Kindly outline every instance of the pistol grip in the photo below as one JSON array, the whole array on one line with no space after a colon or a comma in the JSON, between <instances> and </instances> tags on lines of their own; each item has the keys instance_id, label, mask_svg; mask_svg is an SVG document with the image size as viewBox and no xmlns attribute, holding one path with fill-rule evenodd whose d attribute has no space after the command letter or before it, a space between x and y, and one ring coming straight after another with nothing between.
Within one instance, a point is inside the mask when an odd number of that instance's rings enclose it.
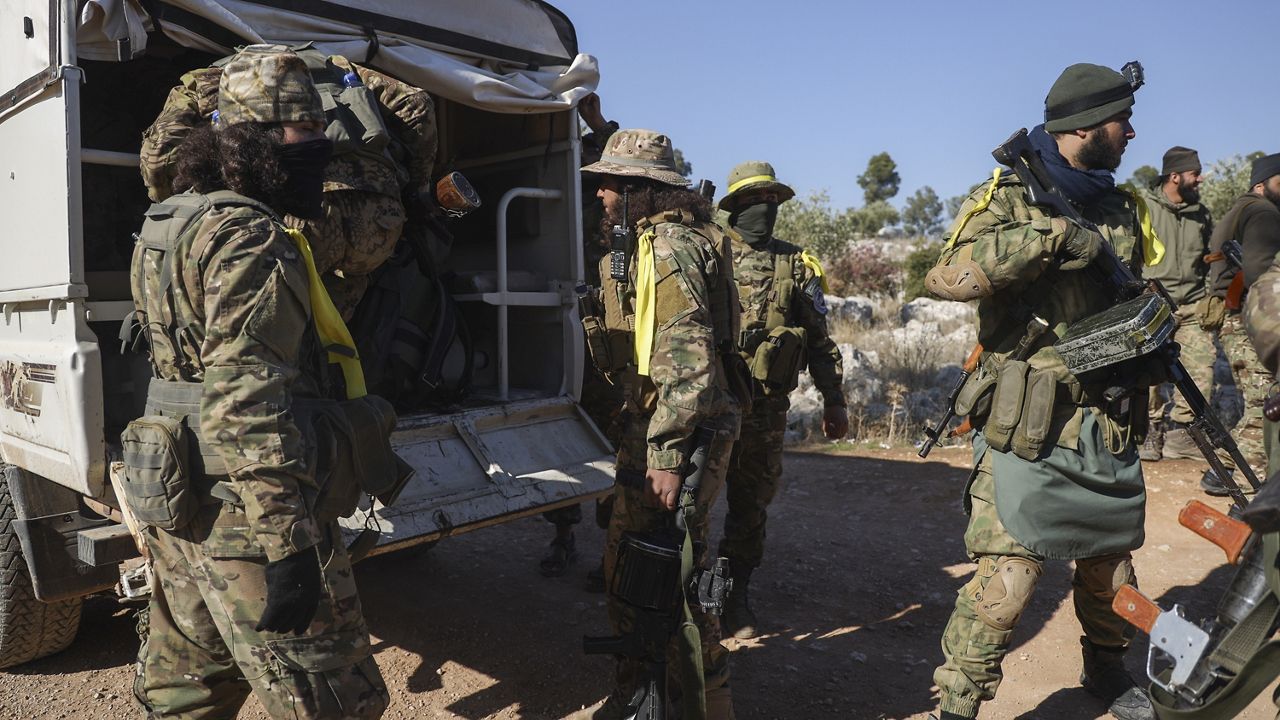
<instances>
[{"instance_id":1,"label":"pistol grip","mask_svg":"<svg viewBox=\"0 0 1280 720\"><path fill-rule=\"evenodd\" d=\"M1112 607L1116 614L1131 624L1149 634L1161 612L1159 606L1145 596L1132 585L1126 584L1120 588L1113 601Z\"/></svg>"},{"instance_id":2,"label":"pistol grip","mask_svg":"<svg viewBox=\"0 0 1280 720\"><path fill-rule=\"evenodd\" d=\"M1212 508L1199 500L1191 500L1179 513L1179 523L1220 548L1226 553L1227 562L1233 565L1237 565L1252 534L1252 529L1245 523L1231 518Z\"/></svg>"}]
</instances>

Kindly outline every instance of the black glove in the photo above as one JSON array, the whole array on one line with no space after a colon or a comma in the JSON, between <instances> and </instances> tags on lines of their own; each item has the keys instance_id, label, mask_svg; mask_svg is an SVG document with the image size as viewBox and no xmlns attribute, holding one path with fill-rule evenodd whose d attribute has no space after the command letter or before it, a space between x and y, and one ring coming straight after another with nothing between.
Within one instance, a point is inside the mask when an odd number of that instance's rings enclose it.
<instances>
[{"instance_id":1,"label":"black glove","mask_svg":"<svg viewBox=\"0 0 1280 720\"><path fill-rule=\"evenodd\" d=\"M1059 254L1062 260L1060 267L1063 271L1079 270L1087 267L1098 254L1104 241L1100 234L1069 222L1067 231L1060 245Z\"/></svg>"},{"instance_id":2,"label":"black glove","mask_svg":"<svg viewBox=\"0 0 1280 720\"><path fill-rule=\"evenodd\" d=\"M266 607L255 629L259 632L264 631L299 634L305 631L316 613L322 590L321 569L317 549L310 548L267 564L265 570L267 593Z\"/></svg>"}]
</instances>

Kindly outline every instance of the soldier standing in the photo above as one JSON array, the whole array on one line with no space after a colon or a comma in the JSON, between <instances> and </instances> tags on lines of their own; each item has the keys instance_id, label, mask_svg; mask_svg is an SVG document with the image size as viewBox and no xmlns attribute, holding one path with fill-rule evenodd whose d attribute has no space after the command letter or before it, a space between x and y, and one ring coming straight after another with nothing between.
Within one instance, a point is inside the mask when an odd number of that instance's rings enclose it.
<instances>
[{"instance_id":1,"label":"soldier standing","mask_svg":"<svg viewBox=\"0 0 1280 720\"><path fill-rule=\"evenodd\" d=\"M1236 440L1243 454L1255 468L1265 467L1268 476L1280 469L1280 464L1272 456L1277 453L1274 429L1262 416L1262 408L1273 377L1261 364L1243 326L1241 309L1252 285L1271 265L1280 250L1280 153L1255 159L1252 164L1249 191L1237 199L1215 229L1210 248L1217 252L1227 240L1236 240L1241 247L1244 268L1236 268L1224 260L1216 262L1210 268L1211 293L1223 299L1226 311L1220 335L1223 350L1229 361L1235 383L1244 398L1244 413L1234 431ZM1210 469L1201 480L1202 487L1208 493L1226 495L1226 489Z\"/></svg>"},{"instance_id":2,"label":"soldier standing","mask_svg":"<svg viewBox=\"0 0 1280 720\"><path fill-rule=\"evenodd\" d=\"M614 577L618 549L624 533L653 531L671 525L682 493L683 472L700 438L707 438L706 460L699 490L686 517L690 536L701 552L697 565L705 561L709 511L725 477L740 418L724 359L733 356L737 331L737 301L727 240L713 223L710 202L686 187L689 181L677 172L670 138L650 130L619 130L610 138L599 161L582 169L600 175L598 196L602 200L607 223L636 233L625 267L614 269L612 254L600 260L605 327L624 342L611 346L618 356L592 356L602 373L623 379L626 400L617 460L617 479L605 553L605 578ZM734 717L728 684L728 650L721 644L718 619L693 605L692 614L700 636L707 718L718 720ZM619 718L639 679L635 661L620 659L615 690L593 718ZM610 618L616 632L630 632L634 621L629 609L609 594Z\"/></svg>"},{"instance_id":3,"label":"soldier standing","mask_svg":"<svg viewBox=\"0 0 1280 720\"><path fill-rule=\"evenodd\" d=\"M1106 701L1113 716L1126 720L1153 718L1150 701L1124 669L1123 659L1135 631L1110 609L1118 587L1135 581L1131 554L1144 540L1145 486L1136 446L1147 420L1146 397L1104 399L1101 388L1084 385L1068 371L1053 344L1072 323L1108 308L1112 301L1083 271L1106 243L1133 266L1156 253L1150 238L1138 238L1137 200L1114 185L1113 174L1134 131L1130 121L1134 88L1121 73L1095 64L1069 66L1053 84L1045 103L1045 124L1032 129L1030 140L1056 184L1100 232L1089 231L1028 203L1021 181L998 170L991 181L970 193L937 266L926 276L926 286L938 297L959 301L978 300L978 338L985 350L973 383L996 382L988 411L973 410L975 466L964 499L970 517L964 543L978 570L960 590L942 639L945 661L935 672L942 720L976 718L980 703L994 698L1012 633L1034 590L1046 559L1074 559L1073 600L1084 632L1082 685ZM1033 332L1035 316L1047 322L1046 332Z\"/></svg>"},{"instance_id":4,"label":"soldier standing","mask_svg":"<svg viewBox=\"0 0 1280 720\"><path fill-rule=\"evenodd\" d=\"M1213 386L1213 367L1216 356L1214 335L1222 323L1222 301L1207 292L1208 265L1205 260L1213 227L1210 210L1200 203L1199 188L1203 180L1201 163L1195 150L1175 145L1164 154L1159 184L1156 188L1139 190L1148 210L1153 229L1165 247L1164 257L1158 264L1144 269L1143 276L1159 280L1178 307L1174 338L1180 345L1181 358L1193 380L1207 397ZM1198 459L1202 456L1185 428L1193 419L1192 411L1181 394L1175 392L1168 430L1163 429L1165 403L1161 394L1152 389L1148 436L1140 451L1141 459L1149 461L1182 458Z\"/></svg>"},{"instance_id":5,"label":"soldier standing","mask_svg":"<svg viewBox=\"0 0 1280 720\"><path fill-rule=\"evenodd\" d=\"M154 573L152 599L139 624L142 636L134 694L152 718L234 717L252 689L272 717L327 718L378 718L388 703L387 691L374 660L350 565L335 518L355 508L355 476L318 459L328 457L317 423L303 427L303 420L338 404L324 399L329 382L324 348L352 342L331 338L319 320L342 325L314 266L306 239L282 225L282 213L309 219L321 212L322 182L333 144L325 137L323 106L302 59L283 46L252 45L227 62L218 84L218 124L191 131L179 151L175 196L150 208L135 250L132 271L133 293L156 376L148 391L148 416L131 423L124 436L126 502L141 522ZM363 394L359 362L340 362L347 398ZM389 404L368 395L369 407L382 409L394 424Z\"/></svg>"},{"instance_id":6,"label":"soldier standing","mask_svg":"<svg viewBox=\"0 0 1280 720\"><path fill-rule=\"evenodd\" d=\"M718 552L729 559L734 588L727 601L722 623L738 639L755 636L757 620L749 605L748 592L751 575L763 558L767 509L777 492L782 472L782 455L790 391L796 387L800 371L807 365L824 400L823 433L832 440L844 437L848 428L841 355L826 327L825 278L817 259L799 247L772 236L779 205L795 196L793 189L778 181L770 163L753 161L740 164L729 175L726 195L717 205L727 216L723 223L731 237L735 279L743 309L739 346L756 380L754 403L743 415L740 440L735 446L726 483L728 511Z\"/></svg>"}]
</instances>

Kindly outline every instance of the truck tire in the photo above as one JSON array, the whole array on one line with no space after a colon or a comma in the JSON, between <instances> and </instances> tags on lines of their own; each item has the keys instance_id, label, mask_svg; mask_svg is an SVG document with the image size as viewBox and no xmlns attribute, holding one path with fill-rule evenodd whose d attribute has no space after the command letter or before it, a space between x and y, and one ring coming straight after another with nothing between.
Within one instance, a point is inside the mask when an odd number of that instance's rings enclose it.
<instances>
[{"instance_id":1,"label":"truck tire","mask_svg":"<svg viewBox=\"0 0 1280 720\"><path fill-rule=\"evenodd\" d=\"M70 645L78 629L83 601L80 597L46 604L36 598L17 534L12 526L16 516L4 472L0 474L0 669L14 666L61 651Z\"/></svg>"}]
</instances>

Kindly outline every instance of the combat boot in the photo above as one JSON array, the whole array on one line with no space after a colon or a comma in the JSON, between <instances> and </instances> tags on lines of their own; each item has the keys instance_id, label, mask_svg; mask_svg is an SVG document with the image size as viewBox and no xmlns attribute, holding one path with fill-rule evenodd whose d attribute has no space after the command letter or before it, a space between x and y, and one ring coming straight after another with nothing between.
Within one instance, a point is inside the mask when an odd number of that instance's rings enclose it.
<instances>
[{"instance_id":1,"label":"combat boot","mask_svg":"<svg viewBox=\"0 0 1280 720\"><path fill-rule=\"evenodd\" d=\"M1200 459L1202 455L1187 430L1185 424L1174 422L1168 431L1164 434L1161 454L1164 459Z\"/></svg>"},{"instance_id":2,"label":"combat boot","mask_svg":"<svg viewBox=\"0 0 1280 720\"><path fill-rule=\"evenodd\" d=\"M1126 649L1095 645L1083 636L1081 640L1082 647L1083 669L1080 679L1081 685L1090 693L1109 703L1108 712L1119 720L1155 720L1155 714L1149 697L1137 684L1125 669L1123 661Z\"/></svg>"},{"instance_id":3,"label":"combat boot","mask_svg":"<svg viewBox=\"0 0 1280 720\"><path fill-rule=\"evenodd\" d=\"M721 621L725 633L739 639L747 639L757 636L757 619L749 605L749 585L753 569L730 560L730 570L733 586L725 600L725 606Z\"/></svg>"},{"instance_id":4,"label":"combat boot","mask_svg":"<svg viewBox=\"0 0 1280 720\"><path fill-rule=\"evenodd\" d=\"M1159 461L1162 457L1162 450L1164 442L1164 436L1163 425L1153 423L1150 427L1143 444L1139 450L1139 456L1141 461L1154 462Z\"/></svg>"},{"instance_id":5,"label":"combat boot","mask_svg":"<svg viewBox=\"0 0 1280 720\"><path fill-rule=\"evenodd\" d=\"M1201 490L1210 496L1219 497L1225 497L1230 494L1227 487L1213 469L1208 469L1203 473L1200 483ZM1234 476L1234 470L1228 469L1228 477Z\"/></svg>"}]
</instances>

